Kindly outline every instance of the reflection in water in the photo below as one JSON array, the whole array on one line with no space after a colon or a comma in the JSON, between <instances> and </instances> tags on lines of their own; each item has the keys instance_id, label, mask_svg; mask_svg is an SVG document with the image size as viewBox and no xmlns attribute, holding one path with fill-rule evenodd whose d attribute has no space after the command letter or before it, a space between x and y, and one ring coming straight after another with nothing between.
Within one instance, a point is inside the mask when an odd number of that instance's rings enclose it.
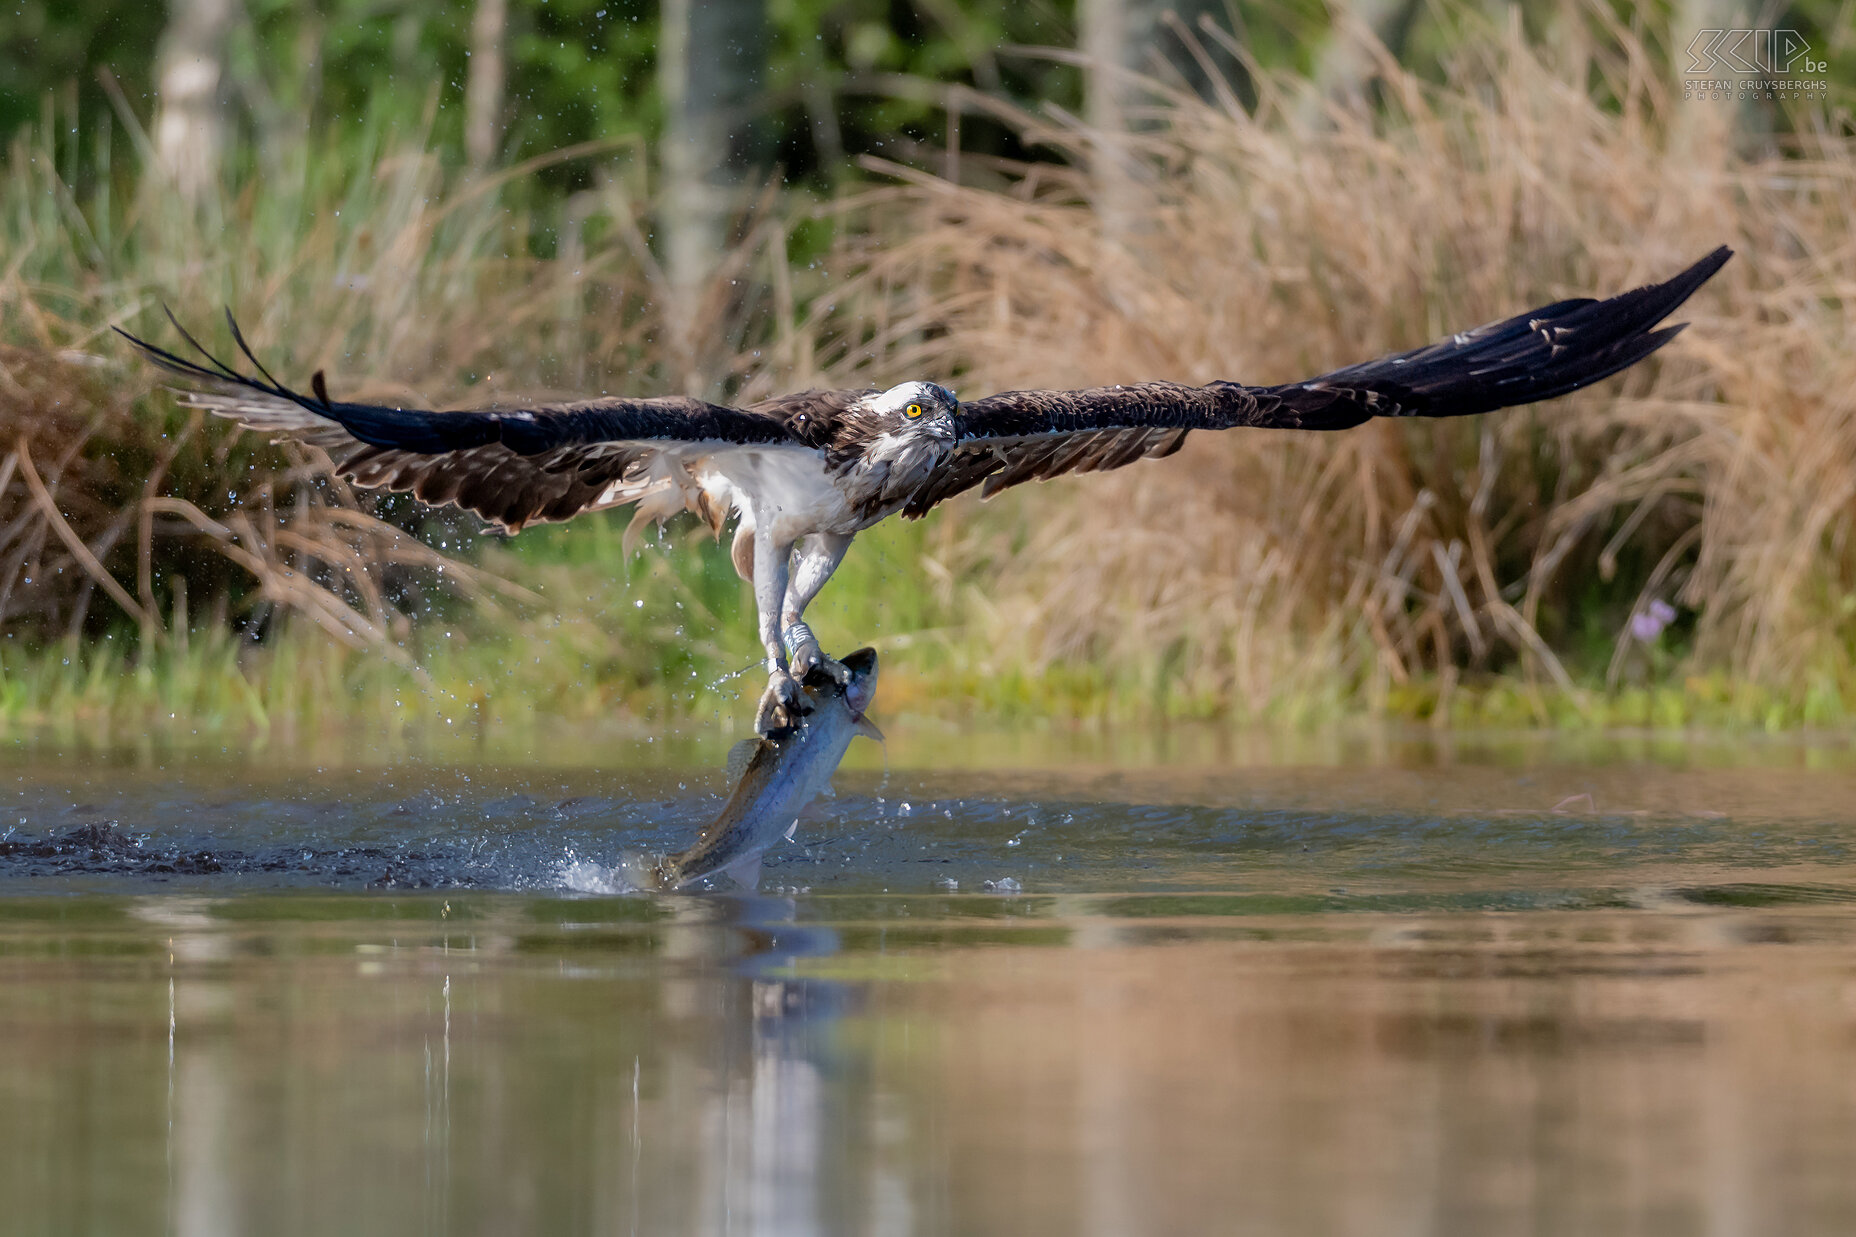
<instances>
[{"instance_id":1,"label":"reflection in water","mask_svg":"<svg viewBox=\"0 0 1856 1237\"><path fill-rule=\"evenodd\" d=\"M175 1113L172 1152L176 1167L171 1213L174 1233L212 1237L247 1231L237 1220L233 1178L225 1170L233 1155L232 1127L235 1103L228 1077L229 1055L226 1044L195 1042L177 1054L175 1066ZM202 997L212 999L215 995L184 984L176 1001Z\"/></svg>"},{"instance_id":2,"label":"reflection in water","mask_svg":"<svg viewBox=\"0 0 1856 1237\"><path fill-rule=\"evenodd\" d=\"M426 1232L442 1233L449 1231L447 1204L450 1192L450 1160L451 976L446 973L442 985L443 1015L440 1053L435 1064L429 1038L426 1045L426 1122L425 1137L426 1163L425 1184Z\"/></svg>"},{"instance_id":3,"label":"reflection in water","mask_svg":"<svg viewBox=\"0 0 1856 1237\"><path fill-rule=\"evenodd\" d=\"M680 1053L669 1064L675 1091L700 1096L695 1231L802 1235L820 1231L820 1188L826 1114L824 1071L834 1019L842 1002L839 984L781 974L800 959L834 953L838 940L830 929L798 925L791 898L747 896L668 900L673 925L664 932L664 953L671 958L707 957L725 962L724 972L666 985L665 1011L675 1020L691 1021L714 1009L724 1014L708 1028L719 1043L687 1058Z\"/></svg>"},{"instance_id":4,"label":"reflection in water","mask_svg":"<svg viewBox=\"0 0 1856 1237\"><path fill-rule=\"evenodd\" d=\"M166 1164L168 1211L166 1232L213 1237L243 1231L236 1217L233 1179L224 1171L233 1149L232 1123L235 1101L227 1074L230 1047L215 1030L229 1012L232 994L223 981L170 974L167 981ZM206 898L138 899L131 909L132 916L166 931L170 968L181 962L208 964L222 961L229 951Z\"/></svg>"},{"instance_id":5,"label":"reflection in water","mask_svg":"<svg viewBox=\"0 0 1856 1237\"><path fill-rule=\"evenodd\" d=\"M794 901L789 898L745 898L733 902L739 913L738 926L751 940L750 951L734 968L749 983L751 1041L749 1074L745 1086L731 1088L729 1122L734 1142L746 1141L739 1158L731 1154L727 1162L747 1164L745 1180L729 1181L725 1194L746 1194L745 1232L773 1234L805 1234L819 1231L820 1211L818 1191L823 1162L825 1099L821 1060L840 1001L839 987L825 980L772 976L801 958L835 953L838 939L829 929L796 927Z\"/></svg>"},{"instance_id":6,"label":"reflection in water","mask_svg":"<svg viewBox=\"0 0 1856 1237\"><path fill-rule=\"evenodd\" d=\"M362 1233L739 1233L1540 1232L1845 1231L1855 1224L1856 922L1840 907L1258 916L1205 914L1202 899L1007 899L453 899L449 902L246 897L191 904L66 903L50 929L33 905L0 900L0 1186L18 1231Z\"/></svg>"}]
</instances>

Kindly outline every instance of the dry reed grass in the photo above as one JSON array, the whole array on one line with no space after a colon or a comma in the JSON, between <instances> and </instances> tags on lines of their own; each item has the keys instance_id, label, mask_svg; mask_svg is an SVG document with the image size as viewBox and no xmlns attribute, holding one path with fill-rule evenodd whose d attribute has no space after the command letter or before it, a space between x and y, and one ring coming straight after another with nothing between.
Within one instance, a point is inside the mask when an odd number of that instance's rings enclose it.
<instances>
[{"instance_id":1,"label":"dry reed grass","mask_svg":"<svg viewBox=\"0 0 1856 1237\"><path fill-rule=\"evenodd\" d=\"M904 186L858 202L844 292L813 323L822 370L841 383L936 375L970 391L1152 379L1289 381L1570 295L1607 294L1667 276L1724 241L1740 254L1680 315L1694 326L1652 361L1601 387L1545 406L1462 421L1373 425L1335 436L1252 431L1197 435L1177 459L1059 483L995 515L963 514L946 538L945 572L975 603L979 673L1001 672L1025 656L1050 669L1106 662L1189 685L1187 694L1260 718L1322 694L1382 702L1402 692L1445 718L1461 676L1520 669L1543 716L1551 697L1590 711L1592 686L1637 672L1627 621L1655 598L1684 606L1685 668L1816 700L1825 721L1856 694L1856 140L1806 116L1791 150L1747 141L1729 104L1683 101L1644 43L1623 29L1588 38L1579 19L1551 53L1496 29L1468 36L1442 85L1426 85L1380 54L1372 92L1382 100L1308 106L1306 83L1267 78L1259 106L1211 105L1148 83L1155 104L1138 136L1111 140L1066 117L1015 116L1028 137L1063 151L1069 165L1012 168L1007 188L974 187L892 167ZM1100 156L1118 143L1134 152L1132 175Z\"/></svg>"},{"instance_id":2,"label":"dry reed grass","mask_svg":"<svg viewBox=\"0 0 1856 1237\"><path fill-rule=\"evenodd\" d=\"M664 281L641 231L642 212L617 145L578 148L486 178L448 174L418 138L355 154L303 148L205 202L184 202L145 161L133 201L111 201L109 168L99 170L96 197L82 205L56 141L39 134L18 141L6 159L0 270L0 627L32 644L102 633L126 615L146 643L182 642L204 610L216 630L236 619L255 634L272 611L301 615L346 646L372 648L418 672L404 648L413 617L441 596L462 594L485 606L534 594L460 556L478 522L378 499L330 478L320 451L267 444L150 394L156 379L107 328L125 324L152 338L173 338L158 305L214 338L223 304L234 306L259 355L282 376L326 369L352 398L493 399L498 391L585 390L614 374L642 393L714 372L718 390L749 360L744 338L766 315L763 304L736 289L772 282L740 278L782 235L766 210L714 274L690 340L668 341L660 311ZM509 190L550 161L597 158L618 172L602 190L577 195L548 226L555 253L536 257L530 234L544 223L509 208Z\"/></svg>"}]
</instances>

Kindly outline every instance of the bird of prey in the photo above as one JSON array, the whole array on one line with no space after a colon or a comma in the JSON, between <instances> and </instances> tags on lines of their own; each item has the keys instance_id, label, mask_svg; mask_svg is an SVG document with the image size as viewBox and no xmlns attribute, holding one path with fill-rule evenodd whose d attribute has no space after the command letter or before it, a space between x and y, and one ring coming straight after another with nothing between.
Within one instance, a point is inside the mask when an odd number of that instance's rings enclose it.
<instances>
[{"instance_id":1,"label":"bird of prey","mask_svg":"<svg viewBox=\"0 0 1856 1237\"><path fill-rule=\"evenodd\" d=\"M1029 480L1111 469L1178 451L1189 432L1251 427L1341 431L1376 417L1459 417L1552 398L1599 381L1650 355L1683 328L1657 325L1729 260L1723 246L1672 279L1609 298L1561 301L1409 351L1285 385L1143 383L1076 390L1014 390L964 402L936 382L909 381L885 390L810 390L736 408L689 398L593 398L568 402L439 412L334 400L319 370L306 394L275 381L231 323L234 341L257 374L245 374L217 360L174 322L201 360L196 362L123 333L153 363L190 380L186 402L266 433L296 438L326 450L338 473L360 486L406 491L429 505L456 504L507 530L605 508L634 507L632 528L692 511L719 534L733 516L732 562L754 592L769 681L755 723L763 734L791 725L804 705L800 684L815 665L844 678L803 621L807 607L839 564L855 534L896 513L919 518L938 503L978 486L984 497Z\"/></svg>"}]
</instances>

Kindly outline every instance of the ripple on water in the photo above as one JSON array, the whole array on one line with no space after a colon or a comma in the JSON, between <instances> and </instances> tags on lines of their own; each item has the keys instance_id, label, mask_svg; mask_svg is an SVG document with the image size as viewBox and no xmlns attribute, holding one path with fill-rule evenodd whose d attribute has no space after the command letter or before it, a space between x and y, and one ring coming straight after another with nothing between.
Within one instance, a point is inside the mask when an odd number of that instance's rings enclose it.
<instances>
[{"instance_id":1,"label":"ripple on water","mask_svg":"<svg viewBox=\"0 0 1856 1237\"><path fill-rule=\"evenodd\" d=\"M1849 823L1818 818L1744 820L1718 813L1383 809L1152 801L1055 795L1048 780L1028 779L1034 794L1016 794L996 775L980 794L950 778L947 794L929 778L898 788L850 775L862 791L821 800L803 819L795 840L767 856L766 885L843 892L958 890L970 893L1048 893L1222 890L1292 908L1632 906L1656 900L1731 905L1767 900L1844 898L1856 889ZM206 778L75 794L55 782L20 786L0 846L0 884L16 892L162 888L271 888L556 890L567 894L610 895L631 891L617 868L624 851L666 852L687 846L720 805L714 774L510 780L456 772L405 770L369 783L225 786Z\"/></svg>"}]
</instances>

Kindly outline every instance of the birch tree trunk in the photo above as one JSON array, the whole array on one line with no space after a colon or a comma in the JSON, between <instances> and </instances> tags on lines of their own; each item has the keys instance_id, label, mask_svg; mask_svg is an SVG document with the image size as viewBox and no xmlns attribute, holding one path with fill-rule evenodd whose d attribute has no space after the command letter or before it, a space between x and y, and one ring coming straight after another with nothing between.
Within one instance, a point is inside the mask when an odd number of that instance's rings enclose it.
<instances>
[{"instance_id":1,"label":"birch tree trunk","mask_svg":"<svg viewBox=\"0 0 1856 1237\"><path fill-rule=\"evenodd\" d=\"M222 95L227 39L236 14L236 0L170 0L168 25L159 43L155 78L158 103L152 141L158 165L185 199L195 202L203 201L217 188L221 158L227 138L226 106Z\"/></svg>"},{"instance_id":2,"label":"birch tree trunk","mask_svg":"<svg viewBox=\"0 0 1856 1237\"><path fill-rule=\"evenodd\" d=\"M1223 14L1219 0L1079 0L1080 49L1086 58L1085 115L1097 143L1094 174L1098 212L1106 236L1119 240L1138 227L1143 169L1131 138L1137 127L1134 114L1146 92L1136 79L1149 76L1206 92L1205 72L1178 30L1196 32L1201 16Z\"/></svg>"},{"instance_id":3,"label":"birch tree trunk","mask_svg":"<svg viewBox=\"0 0 1856 1237\"><path fill-rule=\"evenodd\" d=\"M1319 121L1324 109L1332 102L1353 102L1361 98L1376 69L1373 44L1390 48L1393 32L1408 23L1417 0L1345 0L1330 7L1333 17L1328 37L1317 57L1312 75L1312 89L1297 102L1297 120L1306 125Z\"/></svg>"},{"instance_id":4,"label":"birch tree trunk","mask_svg":"<svg viewBox=\"0 0 1856 1237\"><path fill-rule=\"evenodd\" d=\"M471 36L471 53L466 82L465 144L467 157L473 169L482 169L488 166L498 153L506 77L504 46L508 11L507 0L478 0L473 17Z\"/></svg>"},{"instance_id":5,"label":"birch tree trunk","mask_svg":"<svg viewBox=\"0 0 1856 1237\"><path fill-rule=\"evenodd\" d=\"M705 329L702 308L707 286L728 238L730 221L743 202L742 186L762 163L754 124L766 55L764 0L662 0L659 48L659 89L666 116L661 148L664 207L660 222L669 301L667 309L686 388L692 395L702 392L700 333Z\"/></svg>"},{"instance_id":6,"label":"birch tree trunk","mask_svg":"<svg viewBox=\"0 0 1856 1237\"><path fill-rule=\"evenodd\" d=\"M1209 98L1206 71L1187 40L1204 41L1198 32L1201 19L1222 17L1224 10L1221 0L1079 0L1078 11L1082 50L1093 64L1086 84L1088 115L1092 123L1114 122L1114 127L1127 127L1126 109L1140 95L1128 78L1135 74L1184 84Z\"/></svg>"}]
</instances>

